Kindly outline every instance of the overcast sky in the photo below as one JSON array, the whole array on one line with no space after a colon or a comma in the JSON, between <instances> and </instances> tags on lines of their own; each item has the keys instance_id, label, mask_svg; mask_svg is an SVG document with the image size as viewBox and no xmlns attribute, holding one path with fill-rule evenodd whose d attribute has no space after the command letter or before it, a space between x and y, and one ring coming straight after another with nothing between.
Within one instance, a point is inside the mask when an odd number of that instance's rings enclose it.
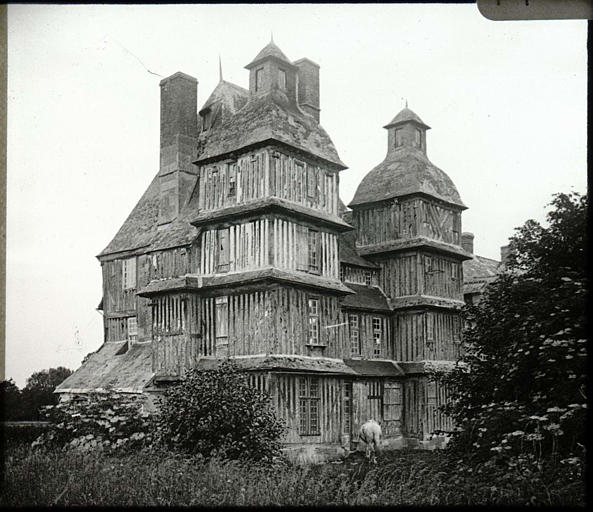
<instances>
[{"instance_id":1,"label":"overcast sky","mask_svg":"<svg viewBox=\"0 0 593 512\"><path fill-rule=\"evenodd\" d=\"M218 81L218 54L222 57L224 79L248 87L248 71L244 69L271 37L290 59L309 58L321 65L321 121L349 169L341 173L340 196L348 204L363 176L383 160L386 152L386 124L407 102L431 129L427 136L428 158L451 177L468 209L463 214L463 230L474 232L476 253L496 259L514 228L531 218L542 221L553 192L586 191L586 21L496 22L482 18L475 5L358 5L212 6L189 5L115 6L67 6L11 5L8 9L8 157L6 374L22 387L31 372L59 365L77 368L83 356L102 344L102 317L96 310L102 295L100 266L95 256L108 244L159 169L159 77L182 71L199 78L198 101L201 106Z\"/></svg>"}]
</instances>

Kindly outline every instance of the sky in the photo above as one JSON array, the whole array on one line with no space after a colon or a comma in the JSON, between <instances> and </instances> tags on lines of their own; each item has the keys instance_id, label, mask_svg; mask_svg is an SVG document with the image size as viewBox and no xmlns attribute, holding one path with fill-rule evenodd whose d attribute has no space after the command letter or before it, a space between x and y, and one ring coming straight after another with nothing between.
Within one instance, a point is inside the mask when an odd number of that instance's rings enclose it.
<instances>
[{"instance_id":1,"label":"sky","mask_svg":"<svg viewBox=\"0 0 593 512\"><path fill-rule=\"evenodd\" d=\"M451 177L468 209L462 215L462 228L475 234L475 253L496 259L514 229L532 217L542 223L553 193L586 190L586 21L490 21L481 16L475 5L400 4L288 5L9 5L8 10L8 118L6 375L22 387L32 372L61 365L76 369L86 354L99 348L103 337L102 316L96 309L102 294L101 267L95 256L108 244L159 169L159 80L180 70L198 78L198 102L200 107L217 84L219 54L225 80L248 87L248 71L244 68L271 38L292 61L306 56L320 65L321 95L321 123L331 137L343 162L350 167L341 173L340 196L348 204L363 176L386 157L387 133L383 128L407 103L431 128L427 137L428 158Z\"/></svg>"}]
</instances>

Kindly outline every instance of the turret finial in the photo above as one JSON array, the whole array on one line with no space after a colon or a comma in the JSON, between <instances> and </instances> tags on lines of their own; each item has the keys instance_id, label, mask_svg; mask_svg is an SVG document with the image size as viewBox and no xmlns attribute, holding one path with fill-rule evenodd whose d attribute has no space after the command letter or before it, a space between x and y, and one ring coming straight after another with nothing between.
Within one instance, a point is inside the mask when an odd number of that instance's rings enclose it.
<instances>
[{"instance_id":1,"label":"turret finial","mask_svg":"<svg viewBox=\"0 0 593 512\"><path fill-rule=\"evenodd\" d=\"M223 77L222 68L221 57L219 53L219 81L221 82L223 81Z\"/></svg>"},{"instance_id":2,"label":"turret finial","mask_svg":"<svg viewBox=\"0 0 593 512\"><path fill-rule=\"evenodd\" d=\"M405 106L407 109L408 107L408 101L406 97Z\"/></svg>"}]
</instances>

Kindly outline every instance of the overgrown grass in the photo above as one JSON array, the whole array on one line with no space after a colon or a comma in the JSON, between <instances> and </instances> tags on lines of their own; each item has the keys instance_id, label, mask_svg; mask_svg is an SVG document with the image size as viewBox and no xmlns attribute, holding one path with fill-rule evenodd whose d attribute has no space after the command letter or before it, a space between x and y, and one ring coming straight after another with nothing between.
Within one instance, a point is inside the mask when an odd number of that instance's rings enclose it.
<instances>
[{"instance_id":1,"label":"overgrown grass","mask_svg":"<svg viewBox=\"0 0 593 512\"><path fill-rule=\"evenodd\" d=\"M569 478L564 468L544 467L537 473L525 474L484 466L460 466L445 453L437 452L402 451L385 455L375 467L358 455L342 463L303 467L289 465L261 466L236 462L176 456L166 453L145 453L116 457L98 454L55 451L35 451L21 445L5 450L0 506L53 505L148 506L171 505L184 506L261 505L435 505L490 504L584 505L584 483L579 479Z\"/></svg>"}]
</instances>

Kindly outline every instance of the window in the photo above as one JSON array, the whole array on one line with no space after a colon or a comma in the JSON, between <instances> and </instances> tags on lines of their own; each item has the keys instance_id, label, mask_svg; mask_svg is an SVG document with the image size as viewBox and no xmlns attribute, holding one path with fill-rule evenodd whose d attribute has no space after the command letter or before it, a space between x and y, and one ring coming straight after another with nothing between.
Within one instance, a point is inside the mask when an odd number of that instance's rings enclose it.
<instances>
[{"instance_id":1,"label":"window","mask_svg":"<svg viewBox=\"0 0 593 512\"><path fill-rule=\"evenodd\" d=\"M396 148L402 146L403 144L403 131L402 129L399 129L395 130L395 146Z\"/></svg>"},{"instance_id":2,"label":"window","mask_svg":"<svg viewBox=\"0 0 593 512\"><path fill-rule=\"evenodd\" d=\"M319 377L306 377L302 376L299 381L299 406L300 426L299 433L302 435L319 435L320 418L319 395Z\"/></svg>"},{"instance_id":3,"label":"window","mask_svg":"<svg viewBox=\"0 0 593 512\"><path fill-rule=\"evenodd\" d=\"M308 302L309 316L309 344L314 345L319 345L319 298L309 298Z\"/></svg>"},{"instance_id":4,"label":"window","mask_svg":"<svg viewBox=\"0 0 593 512\"><path fill-rule=\"evenodd\" d=\"M355 314L348 315L349 326L349 330L351 349L351 355L360 355L361 353L360 341L359 320L359 316Z\"/></svg>"},{"instance_id":5,"label":"window","mask_svg":"<svg viewBox=\"0 0 593 512\"><path fill-rule=\"evenodd\" d=\"M415 131L414 135L415 135L414 143L415 147L420 148L422 147L422 142L421 133L420 129L416 128Z\"/></svg>"},{"instance_id":6,"label":"window","mask_svg":"<svg viewBox=\"0 0 593 512\"><path fill-rule=\"evenodd\" d=\"M372 272L370 271L365 271L364 276L365 280L365 284L368 286L371 286L372 282Z\"/></svg>"},{"instance_id":7,"label":"window","mask_svg":"<svg viewBox=\"0 0 593 512\"><path fill-rule=\"evenodd\" d=\"M430 343L434 342L434 317L432 313L425 313L425 321L426 343Z\"/></svg>"},{"instance_id":8,"label":"window","mask_svg":"<svg viewBox=\"0 0 593 512\"><path fill-rule=\"evenodd\" d=\"M383 388L381 380L370 380L368 383L368 399L372 400L373 399L383 399Z\"/></svg>"},{"instance_id":9,"label":"window","mask_svg":"<svg viewBox=\"0 0 593 512\"><path fill-rule=\"evenodd\" d=\"M313 167L308 167L307 178L307 194L308 198L312 199L316 198L317 194L317 189L318 185L317 180L317 174L316 169L312 168Z\"/></svg>"},{"instance_id":10,"label":"window","mask_svg":"<svg viewBox=\"0 0 593 512\"><path fill-rule=\"evenodd\" d=\"M381 355L382 327L382 323L381 318L377 317L373 317L372 321L373 329L373 336L374 346L373 355L377 356Z\"/></svg>"},{"instance_id":11,"label":"window","mask_svg":"<svg viewBox=\"0 0 593 512\"><path fill-rule=\"evenodd\" d=\"M132 341L136 341L137 337L137 318L135 317L128 317L127 320L127 328L128 340Z\"/></svg>"},{"instance_id":12,"label":"window","mask_svg":"<svg viewBox=\"0 0 593 512\"><path fill-rule=\"evenodd\" d=\"M426 256L425 259L425 273L432 273L432 258L428 256Z\"/></svg>"},{"instance_id":13,"label":"window","mask_svg":"<svg viewBox=\"0 0 593 512\"><path fill-rule=\"evenodd\" d=\"M124 290L135 289L136 285L136 257L122 260L122 282Z\"/></svg>"},{"instance_id":14,"label":"window","mask_svg":"<svg viewBox=\"0 0 593 512\"><path fill-rule=\"evenodd\" d=\"M453 281L457 280L457 264L453 262L451 262L451 278Z\"/></svg>"},{"instance_id":15,"label":"window","mask_svg":"<svg viewBox=\"0 0 593 512\"><path fill-rule=\"evenodd\" d=\"M261 68L256 70L255 75L255 90L256 92L261 90L263 86L263 68Z\"/></svg>"},{"instance_id":16,"label":"window","mask_svg":"<svg viewBox=\"0 0 593 512\"><path fill-rule=\"evenodd\" d=\"M344 281L344 266L342 265L340 265L339 272L339 277L340 281Z\"/></svg>"},{"instance_id":17,"label":"window","mask_svg":"<svg viewBox=\"0 0 593 512\"><path fill-rule=\"evenodd\" d=\"M220 297L216 297L215 301L216 311L215 327L216 333L216 344L224 344L228 343L228 296L222 296Z\"/></svg>"},{"instance_id":18,"label":"window","mask_svg":"<svg viewBox=\"0 0 593 512\"><path fill-rule=\"evenodd\" d=\"M347 434L351 434L352 424L352 388L353 386L351 381L344 381L344 391L343 420L343 432Z\"/></svg>"},{"instance_id":19,"label":"window","mask_svg":"<svg viewBox=\"0 0 593 512\"><path fill-rule=\"evenodd\" d=\"M229 168L228 196L231 197L235 197L236 195L236 166L232 164Z\"/></svg>"},{"instance_id":20,"label":"window","mask_svg":"<svg viewBox=\"0 0 593 512\"><path fill-rule=\"evenodd\" d=\"M203 119L202 127L203 131L207 131L211 126L212 113L211 109L208 109L208 110L204 112Z\"/></svg>"},{"instance_id":21,"label":"window","mask_svg":"<svg viewBox=\"0 0 593 512\"><path fill-rule=\"evenodd\" d=\"M279 69L278 80L278 84L280 89L286 90L287 87L286 82L286 71L282 69Z\"/></svg>"},{"instance_id":22,"label":"window","mask_svg":"<svg viewBox=\"0 0 593 512\"><path fill-rule=\"evenodd\" d=\"M318 255L319 233L320 232L310 229L308 231L308 268L309 272L319 273L319 259Z\"/></svg>"},{"instance_id":23,"label":"window","mask_svg":"<svg viewBox=\"0 0 593 512\"><path fill-rule=\"evenodd\" d=\"M218 259L217 272L228 272L229 268L229 229L227 228L217 230L218 250Z\"/></svg>"}]
</instances>

